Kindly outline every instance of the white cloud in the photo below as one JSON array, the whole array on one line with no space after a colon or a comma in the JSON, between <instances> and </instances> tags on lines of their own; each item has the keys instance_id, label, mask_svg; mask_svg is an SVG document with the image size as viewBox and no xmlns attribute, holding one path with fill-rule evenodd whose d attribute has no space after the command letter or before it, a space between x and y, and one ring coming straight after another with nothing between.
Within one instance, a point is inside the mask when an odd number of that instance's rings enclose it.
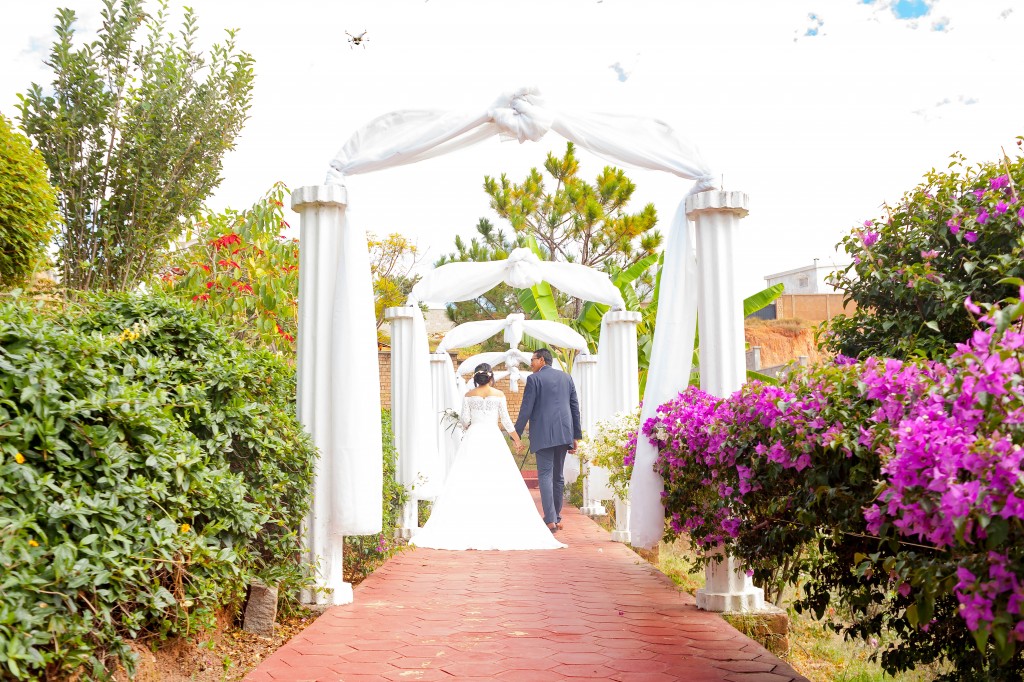
<instances>
[{"instance_id":1,"label":"white cloud","mask_svg":"<svg viewBox=\"0 0 1024 682\"><path fill-rule=\"evenodd\" d=\"M698 144L730 188L750 192L752 211L742 226L749 238L738 257L744 293L764 285L762 275L836 257L833 248L844 231L879 213L882 202L896 202L930 167L943 167L949 154L960 149L973 161L993 159L1024 130L1019 117L1024 98L1009 82L1024 13L1007 11L1007 0L936 0L915 27L893 15L890 2L850 0L724 0L714 3L678 0L671 7L655 0L563 0L557 3L523 0L513 6L480 0L341 0L330 3L312 0L192 0L206 44L220 38L222 27L240 27L238 42L256 57L257 86L251 120L225 166L226 179L212 201L214 206L246 206L278 179L293 187L322 182L330 159L353 131L373 117L397 108L481 109L502 91L536 83L551 103L578 110L631 111L661 118ZM470 235L479 217L492 215L481 187L483 175L505 172L516 179L565 142L553 136L536 145L493 142L460 154L349 180L351 211L363 226L378 233L397 230L413 236L435 257L450 249L455 234ZM0 0L10 27L0 48L0 109L10 115L18 94L32 81L47 82L43 65L22 55L40 37L50 44L54 9L70 0ZM687 186L674 177L629 170L637 185L636 206L653 201L665 227ZM606 162L583 154L583 175L594 176ZM100 0L75 0L72 4L96 18ZM369 42L351 50L345 32L357 35L365 29ZM820 21L818 35L805 38L811 14ZM616 78L616 63L627 79Z\"/></svg>"}]
</instances>

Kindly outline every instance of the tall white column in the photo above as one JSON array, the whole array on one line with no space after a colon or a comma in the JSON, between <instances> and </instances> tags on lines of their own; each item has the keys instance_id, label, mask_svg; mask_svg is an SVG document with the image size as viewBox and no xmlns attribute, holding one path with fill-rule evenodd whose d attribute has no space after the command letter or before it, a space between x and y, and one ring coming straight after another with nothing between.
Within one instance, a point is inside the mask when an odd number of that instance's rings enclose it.
<instances>
[{"instance_id":1,"label":"tall white column","mask_svg":"<svg viewBox=\"0 0 1024 682\"><path fill-rule=\"evenodd\" d=\"M454 459L458 442L455 436L456 429L448 424L442 423L443 415L446 409L459 410L461 406L453 403L453 392L450 384L455 380L454 369L451 355L443 353L432 353L430 357L431 366L432 410L435 428L438 451L441 457L442 487Z\"/></svg>"},{"instance_id":2,"label":"tall white column","mask_svg":"<svg viewBox=\"0 0 1024 682\"><path fill-rule=\"evenodd\" d=\"M391 414L395 448L398 455L396 478L409 492L408 499L403 507L395 533L398 538L410 539L418 527L418 503L412 487L416 484L416 472L412 464L408 445L411 432L410 397L412 372L412 351L414 340L414 317L415 309L407 306L385 308L384 317L390 323L391 341Z\"/></svg>"},{"instance_id":3,"label":"tall white column","mask_svg":"<svg viewBox=\"0 0 1024 682\"><path fill-rule=\"evenodd\" d=\"M640 403L637 343L637 326L642 318L640 312L623 310L607 312L602 320L601 363L608 363L601 372L605 416L633 411ZM611 540L630 543L629 519L630 507L628 500L615 500L616 518Z\"/></svg>"},{"instance_id":4,"label":"tall white column","mask_svg":"<svg viewBox=\"0 0 1024 682\"><path fill-rule=\"evenodd\" d=\"M743 300L736 284L735 271L735 251L739 243L739 220L748 214L748 195L738 191L707 191L689 196L686 201L687 218L695 222L698 291L699 349L701 389L718 397L727 397L740 388L746 378L742 305ZM718 550L714 553L720 558L706 567L706 587L697 591L696 600L699 608L711 611L752 611L764 607L763 590L754 586L738 561Z\"/></svg>"},{"instance_id":5,"label":"tall white column","mask_svg":"<svg viewBox=\"0 0 1024 682\"><path fill-rule=\"evenodd\" d=\"M332 343L332 325L337 267L343 241L341 233L348 193L340 186L301 187L292 194L292 209L301 215L297 351L297 416L322 454L315 464L312 507L303 527L307 561L320 564L315 590L302 591L302 602L318 604L347 604L353 600L352 586L343 579L343 529L339 520L337 480L344 472L332 446L334 424L331 416L333 348Z\"/></svg>"},{"instance_id":6,"label":"tall white column","mask_svg":"<svg viewBox=\"0 0 1024 682\"><path fill-rule=\"evenodd\" d=\"M598 377L599 355L577 355L573 363L572 373L581 412L581 424L584 435L593 435L600 408L600 393ZM583 484L583 505L580 511L590 516L601 516L607 513L599 501L591 500L589 487L589 463L585 462L582 464ZM575 455L569 454L567 461Z\"/></svg>"}]
</instances>

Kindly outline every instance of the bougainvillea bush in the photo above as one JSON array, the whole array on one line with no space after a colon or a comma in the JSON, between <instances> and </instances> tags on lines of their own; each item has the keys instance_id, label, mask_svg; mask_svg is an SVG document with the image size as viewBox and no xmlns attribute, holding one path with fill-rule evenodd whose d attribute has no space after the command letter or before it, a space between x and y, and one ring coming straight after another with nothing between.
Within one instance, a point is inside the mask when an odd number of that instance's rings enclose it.
<instances>
[{"instance_id":1,"label":"bougainvillea bush","mask_svg":"<svg viewBox=\"0 0 1024 682\"><path fill-rule=\"evenodd\" d=\"M308 584L308 569L299 563L301 523L309 508L309 492L316 452L294 416L294 371L277 355L247 347L203 315L160 297L120 296L87 299L74 308L50 311L24 300L8 299L0 304L0 566L0 679L106 679L119 662L132 669L127 639L152 640L196 631L212 624L216 612L239 605L252 576L280 586L285 611L295 607L300 588Z\"/></svg>"},{"instance_id":2,"label":"bougainvillea bush","mask_svg":"<svg viewBox=\"0 0 1024 682\"><path fill-rule=\"evenodd\" d=\"M1019 679L1024 671L1024 476L1021 466L1024 437L1024 389L1021 362L1024 357L1020 300L1012 298L1004 308L989 308L980 318L981 325L946 363L869 358L860 363L841 356L835 364L797 371L778 387L752 383L724 401L692 388L665 405L642 428L660 447L657 469L664 476L671 537L687 532L696 546L706 551L719 544L738 557L768 586L801 585L795 607L812 610L820 619L835 608L834 628L867 639L886 634L880 660L889 672L911 669L917 664L946 660L955 668L956 679ZM984 312L968 299L969 313Z\"/></svg>"},{"instance_id":3,"label":"bougainvillea bush","mask_svg":"<svg viewBox=\"0 0 1024 682\"><path fill-rule=\"evenodd\" d=\"M831 283L859 306L853 316L834 318L822 340L827 349L850 356L923 357L937 360L947 358L973 330L973 321L964 308L965 300L996 301L1013 294L1013 288L1001 281L1005 276L1024 277L1024 158L1020 156L969 166L962 155L954 154L946 171L930 171L919 186L906 194L898 206L888 207L882 217L865 221L839 243L852 262Z\"/></svg>"}]
</instances>

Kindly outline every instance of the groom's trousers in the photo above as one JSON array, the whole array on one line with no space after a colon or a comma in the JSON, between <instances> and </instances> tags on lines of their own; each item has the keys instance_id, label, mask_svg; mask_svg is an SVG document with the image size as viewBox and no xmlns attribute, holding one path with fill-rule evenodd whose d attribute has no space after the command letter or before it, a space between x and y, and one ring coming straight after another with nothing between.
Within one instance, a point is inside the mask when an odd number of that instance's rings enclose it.
<instances>
[{"instance_id":1,"label":"groom's trousers","mask_svg":"<svg viewBox=\"0 0 1024 682\"><path fill-rule=\"evenodd\" d=\"M545 523L549 524L558 522L561 518L561 512L564 493L564 461L570 445L563 445L535 451L538 470L538 480L544 516Z\"/></svg>"}]
</instances>

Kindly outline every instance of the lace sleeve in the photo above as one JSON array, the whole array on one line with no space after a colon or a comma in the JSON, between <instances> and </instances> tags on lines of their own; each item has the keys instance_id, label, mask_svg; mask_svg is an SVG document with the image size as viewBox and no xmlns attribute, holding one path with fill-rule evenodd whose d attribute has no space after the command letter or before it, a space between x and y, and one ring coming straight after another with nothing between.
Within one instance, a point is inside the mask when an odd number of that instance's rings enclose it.
<instances>
[{"instance_id":1,"label":"lace sleeve","mask_svg":"<svg viewBox=\"0 0 1024 682\"><path fill-rule=\"evenodd\" d=\"M463 430L467 430L470 425L471 421L471 415L468 397L464 397L459 415L459 423Z\"/></svg>"},{"instance_id":2,"label":"lace sleeve","mask_svg":"<svg viewBox=\"0 0 1024 682\"><path fill-rule=\"evenodd\" d=\"M501 422L506 431L511 434L515 432L515 426L511 419L507 406L507 400L505 396L502 396L500 403L500 407L499 414Z\"/></svg>"}]
</instances>

